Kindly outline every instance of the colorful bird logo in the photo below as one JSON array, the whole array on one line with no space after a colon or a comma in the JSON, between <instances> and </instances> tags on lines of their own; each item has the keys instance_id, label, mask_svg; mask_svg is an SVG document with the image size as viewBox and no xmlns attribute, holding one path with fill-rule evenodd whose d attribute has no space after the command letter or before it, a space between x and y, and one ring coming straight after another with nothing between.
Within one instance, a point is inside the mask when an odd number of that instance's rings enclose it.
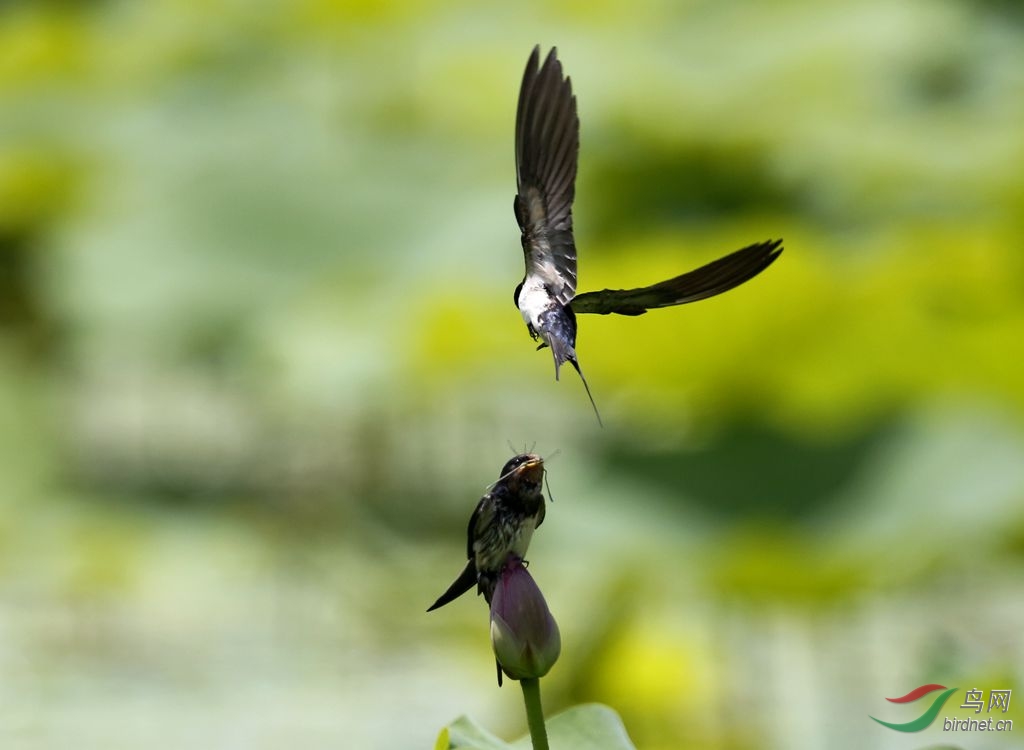
<instances>
[{"instance_id":1,"label":"colorful bird logo","mask_svg":"<svg viewBox=\"0 0 1024 750\"><path fill-rule=\"evenodd\" d=\"M871 718L878 723L891 729L902 732L918 732L929 726L935 719L947 700L958 688L950 688L937 684L929 684L921 686L898 698L886 698L889 702L898 703L909 703L917 700L926 694L939 690L945 691L937 696L930 707L920 716L915 720L904 723L892 723L880 720L872 716Z\"/></svg>"}]
</instances>

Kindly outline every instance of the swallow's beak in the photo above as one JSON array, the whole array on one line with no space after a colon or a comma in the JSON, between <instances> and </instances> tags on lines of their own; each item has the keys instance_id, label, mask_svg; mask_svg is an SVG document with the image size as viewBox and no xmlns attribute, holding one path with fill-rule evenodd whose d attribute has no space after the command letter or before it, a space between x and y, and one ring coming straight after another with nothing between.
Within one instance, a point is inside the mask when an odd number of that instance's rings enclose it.
<instances>
[{"instance_id":1,"label":"swallow's beak","mask_svg":"<svg viewBox=\"0 0 1024 750\"><path fill-rule=\"evenodd\" d=\"M543 479L544 468L542 459L538 457L534 457L522 464L514 470L514 475L518 481L523 481L535 484L540 485Z\"/></svg>"}]
</instances>

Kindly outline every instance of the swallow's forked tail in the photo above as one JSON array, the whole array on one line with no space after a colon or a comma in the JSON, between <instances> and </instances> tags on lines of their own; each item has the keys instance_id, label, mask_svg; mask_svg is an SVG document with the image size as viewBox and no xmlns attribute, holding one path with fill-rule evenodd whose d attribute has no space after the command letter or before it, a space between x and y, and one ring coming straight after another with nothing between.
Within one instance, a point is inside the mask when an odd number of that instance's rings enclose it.
<instances>
[{"instance_id":1,"label":"swallow's forked tail","mask_svg":"<svg viewBox=\"0 0 1024 750\"><path fill-rule=\"evenodd\" d=\"M579 366L574 347L567 341L556 335L549 335L548 342L551 348L554 361L556 381L559 380L560 366L566 362L570 363L578 373L582 381L600 427L603 427L603 423L590 390L589 385Z\"/></svg>"},{"instance_id":2,"label":"swallow's forked tail","mask_svg":"<svg viewBox=\"0 0 1024 750\"><path fill-rule=\"evenodd\" d=\"M452 601L471 589L476 584L478 579L477 572L474 560L470 559L463 570L458 577L427 611L428 612L432 611Z\"/></svg>"},{"instance_id":3,"label":"swallow's forked tail","mask_svg":"<svg viewBox=\"0 0 1024 750\"><path fill-rule=\"evenodd\" d=\"M574 357L568 360L573 366L579 375L584 386L598 422L599 426L603 428L603 423L595 402L593 398L587 381L581 370L577 359Z\"/></svg>"},{"instance_id":4,"label":"swallow's forked tail","mask_svg":"<svg viewBox=\"0 0 1024 750\"><path fill-rule=\"evenodd\" d=\"M556 381L560 379L560 368L565 362L575 360L576 356L574 346L575 333L574 328L564 326L557 318L544 316L541 324L548 324L542 332L543 343L537 349L543 348L545 344L550 347L553 356Z\"/></svg>"},{"instance_id":5,"label":"swallow's forked tail","mask_svg":"<svg viewBox=\"0 0 1024 750\"><path fill-rule=\"evenodd\" d=\"M598 421L599 425L603 427L603 423L591 393L586 379L582 372L577 360L575 348L576 327L575 316L569 306L549 311L541 316L542 339L551 349L554 361L556 381L559 380L560 366L569 361L580 376Z\"/></svg>"}]
</instances>

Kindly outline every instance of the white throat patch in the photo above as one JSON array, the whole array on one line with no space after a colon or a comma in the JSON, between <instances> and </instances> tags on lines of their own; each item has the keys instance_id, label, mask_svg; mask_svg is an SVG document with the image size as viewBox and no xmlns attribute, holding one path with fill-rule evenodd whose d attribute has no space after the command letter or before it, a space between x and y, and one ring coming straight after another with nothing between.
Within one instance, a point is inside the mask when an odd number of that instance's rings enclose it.
<instances>
[{"instance_id":1,"label":"white throat patch","mask_svg":"<svg viewBox=\"0 0 1024 750\"><path fill-rule=\"evenodd\" d=\"M548 293L542 281L535 277L528 277L521 288L518 301L519 308L524 321L539 332L540 328L540 314L557 304Z\"/></svg>"}]
</instances>

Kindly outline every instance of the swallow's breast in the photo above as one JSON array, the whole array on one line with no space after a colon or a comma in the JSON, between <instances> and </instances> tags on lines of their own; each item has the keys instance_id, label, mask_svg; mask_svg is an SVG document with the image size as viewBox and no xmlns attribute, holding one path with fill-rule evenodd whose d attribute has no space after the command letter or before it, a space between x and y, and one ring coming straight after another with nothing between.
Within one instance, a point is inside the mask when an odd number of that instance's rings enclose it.
<instances>
[{"instance_id":1,"label":"swallow's breast","mask_svg":"<svg viewBox=\"0 0 1024 750\"><path fill-rule=\"evenodd\" d=\"M474 545L475 561L478 571L496 571L502 569L510 553L524 559L536 525L535 516L525 516L518 514L501 514L490 527L483 532Z\"/></svg>"}]
</instances>

